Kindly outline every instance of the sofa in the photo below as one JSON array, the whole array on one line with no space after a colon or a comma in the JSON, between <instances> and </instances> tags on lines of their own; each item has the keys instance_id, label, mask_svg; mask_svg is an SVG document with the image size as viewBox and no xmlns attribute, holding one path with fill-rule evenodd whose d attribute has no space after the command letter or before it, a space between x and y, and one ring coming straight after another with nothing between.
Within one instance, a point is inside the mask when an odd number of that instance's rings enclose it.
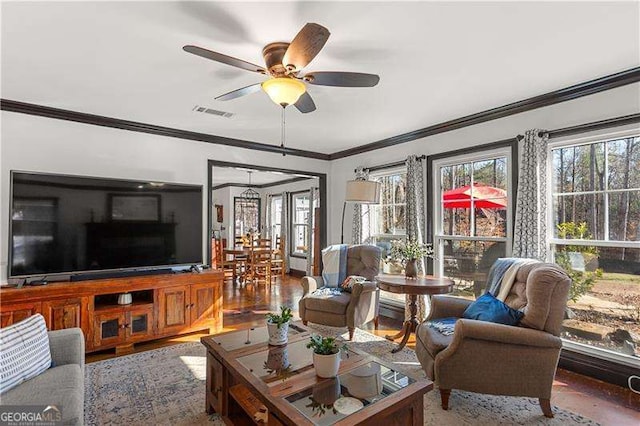
<instances>
[{"instance_id":1,"label":"sofa","mask_svg":"<svg viewBox=\"0 0 640 426\"><path fill-rule=\"evenodd\" d=\"M84 384L85 346L84 335L79 327L48 332L52 363L52 367L35 377L22 383L0 395L0 405L30 405L55 406L61 409L63 425L82 425L84 420Z\"/></svg>"},{"instance_id":2,"label":"sofa","mask_svg":"<svg viewBox=\"0 0 640 426\"><path fill-rule=\"evenodd\" d=\"M373 279L380 273L381 248L370 245L355 245L347 248L347 275L358 275L366 278L367 282L355 284L351 293L345 292L337 294L321 294L315 291L325 285L321 276L304 276L301 282L304 291L303 296L299 303L299 314L304 324L311 322L336 327L348 327L350 341L353 337L355 328L373 320L377 329L378 323L379 290Z\"/></svg>"}]
</instances>

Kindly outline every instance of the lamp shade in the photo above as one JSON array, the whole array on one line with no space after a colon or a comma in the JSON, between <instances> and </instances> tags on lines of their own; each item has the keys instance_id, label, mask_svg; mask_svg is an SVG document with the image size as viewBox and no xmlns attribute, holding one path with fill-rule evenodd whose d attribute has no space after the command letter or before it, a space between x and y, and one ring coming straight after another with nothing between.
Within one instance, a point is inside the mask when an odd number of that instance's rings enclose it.
<instances>
[{"instance_id":1,"label":"lamp shade","mask_svg":"<svg viewBox=\"0 0 640 426\"><path fill-rule=\"evenodd\" d=\"M303 93L304 94L306 90L306 86L300 81L292 78L284 77L279 78L274 78L264 81L261 85L262 88L275 103L279 105L284 106L295 104Z\"/></svg>"},{"instance_id":2,"label":"lamp shade","mask_svg":"<svg viewBox=\"0 0 640 426\"><path fill-rule=\"evenodd\" d=\"M347 181L345 201L355 202L367 204L374 204L379 202L380 194L380 186L379 182L364 180L354 180L352 181Z\"/></svg>"}]
</instances>

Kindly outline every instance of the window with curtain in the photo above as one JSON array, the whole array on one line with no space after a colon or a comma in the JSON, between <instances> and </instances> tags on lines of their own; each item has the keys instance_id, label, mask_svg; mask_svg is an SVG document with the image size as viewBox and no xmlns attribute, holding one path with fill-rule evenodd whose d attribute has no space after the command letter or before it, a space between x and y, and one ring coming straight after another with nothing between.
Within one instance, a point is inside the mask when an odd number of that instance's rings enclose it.
<instances>
[{"instance_id":1,"label":"window with curtain","mask_svg":"<svg viewBox=\"0 0 640 426\"><path fill-rule=\"evenodd\" d=\"M256 232L260 230L260 221L261 207L259 198L252 198L234 197L234 235L237 237L245 235L250 232Z\"/></svg>"},{"instance_id":2,"label":"window with curtain","mask_svg":"<svg viewBox=\"0 0 640 426\"><path fill-rule=\"evenodd\" d=\"M293 193L291 197L291 207L292 211L291 218L291 240L290 251L291 255L301 257L306 257L308 250L307 244L309 229L309 216L310 212L309 191L298 193Z\"/></svg>"},{"instance_id":3,"label":"window with curtain","mask_svg":"<svg viewBox=\"0 0 640 426\"><path fill-rule=\"evenodd\" d=\"M608 350L637 358L640 350L634 348L632 336L640 334L640 136L636 134L626 137L551 144L549 157L551 176L550 225L548 229L552 260L568 271L573 281L568 305L572 313L572 319L565 320L563 337L577 344Z\"/></svg>"},{"instance_id":4,"label":"window with curtain","mask_svg":"<svg viewBox=\"0 0 640 426\"><path fill-rule=\"evenodd\" d=\"M436 275L453 278L456 284L454 294L464 297L474 298L482 294L486 285L486 275L496 259L510 255L512 222L511 205L511 154L510 147L437 160L433 162L434 220L434 242L435 258L434 263Z\"/></svg>"},{"instance_id":5,"label":"window with curtain","mask_svg":"<svg viewBox=\"0 0 640 426\"><path fill-rule=\"evenodd\" d=\"M281 225L282 203L282 196L271 196L271 214L269 226L271 227L272 242L275 246L276 237L281 234Z\"/></svg>"}]
</instances>

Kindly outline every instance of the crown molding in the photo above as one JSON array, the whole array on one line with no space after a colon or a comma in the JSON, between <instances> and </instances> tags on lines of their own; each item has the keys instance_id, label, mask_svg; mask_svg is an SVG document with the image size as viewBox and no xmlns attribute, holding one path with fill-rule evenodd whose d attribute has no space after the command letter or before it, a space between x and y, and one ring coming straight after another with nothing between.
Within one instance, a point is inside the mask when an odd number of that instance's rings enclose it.
<instances>
[{"instance_id":1,"label":"crown molding","mask_svg":"<svg viewBox=\"0 0 640 426\"><path fill-rule=\"evenodd\" d=\"M640 81L640 66L620 72L550 92L544 94L477 113L441 123L367 144L330 154L330 160L339 159L413 141L419 139L501 118L535 109L560 103L634 83Z\"/></svg>"},{"instance_id":2,"label":"crown molding","mask_svg":"<svg viewBox=\"0 0 640 426\"><path fill-rule=\"evenodd\" d=\"M302 157L324 160L330 159L328 154L290 148L283 148L268 144L224 137L202 133L194 132L151 124L125 120L99 115L85 113L46 106L5 99L0 99L0 106L1 110L75 122L157 135L241 148Z\"/></svg>"},{"instance_id":3,"label":"crown molding","mask_svg":"<svg viewBox=\"0 0 640 426\"><path fill-rule=\"evenodd\" d=\"M419 139L536 109L556 104L635 83L640 81L640 66L595 79L505 105L388 138L329 154L276 146L268 144L224 137L114 118L5 99L0 99L0 110L40 116L132 131L248 149L330 161L410 142Z\"/></svg>"}]
</instances>

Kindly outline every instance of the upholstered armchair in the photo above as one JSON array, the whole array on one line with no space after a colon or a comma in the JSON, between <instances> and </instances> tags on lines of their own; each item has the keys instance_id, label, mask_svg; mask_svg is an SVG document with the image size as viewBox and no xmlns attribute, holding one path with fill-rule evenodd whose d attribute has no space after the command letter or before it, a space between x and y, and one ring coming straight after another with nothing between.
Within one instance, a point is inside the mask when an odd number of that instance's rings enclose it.
<instances>
[{"instance_id":1,"label":"upholstered armchair","mask_svg":"<svg viewBox=\"0 0 640 426\"><path fill-rule=\"evenodd\" d=\"M489 394L533 397L538 398L543 414L547 417L553 417L550 404L551 391L562 344L560 335L571 280L561 268L553 264L535 263L522 266L517 273L516 279L505 301L510 307L525 312L519 326L511 326L461 318L465 310L473 301L447 296L433 296L430 315L418 328L416 335L416 352L419 360L428 377L435 381L440 389L442 408L447 410L450 391L456 389ZM446 336L429 326L426 321L451 317L460 318L456 321L453 335Z\"/></svg>"},{"instance_id":2,"label":"upholstered armchair","mask_svg":"<svg viewBox=\"0 0 640 426\"><path fill-rule=\"evenodd\" d=\"M299 314L304 324L310 322L337 327L347 327L349 332L349 340L353 338L355 328L374 320L376 330L378 325L378 313L379 291L373 278L379 273L381 251L379 247L368 245L356 245L348 248L347 253L347 275L359 275L366 278L367 282L355 284L351 293L346 292L326 293L315 291L325 286L322 277L316 276L303 276L301 283L304 290L303 296L299 303Z\"/></svg>"}]
</instances>

